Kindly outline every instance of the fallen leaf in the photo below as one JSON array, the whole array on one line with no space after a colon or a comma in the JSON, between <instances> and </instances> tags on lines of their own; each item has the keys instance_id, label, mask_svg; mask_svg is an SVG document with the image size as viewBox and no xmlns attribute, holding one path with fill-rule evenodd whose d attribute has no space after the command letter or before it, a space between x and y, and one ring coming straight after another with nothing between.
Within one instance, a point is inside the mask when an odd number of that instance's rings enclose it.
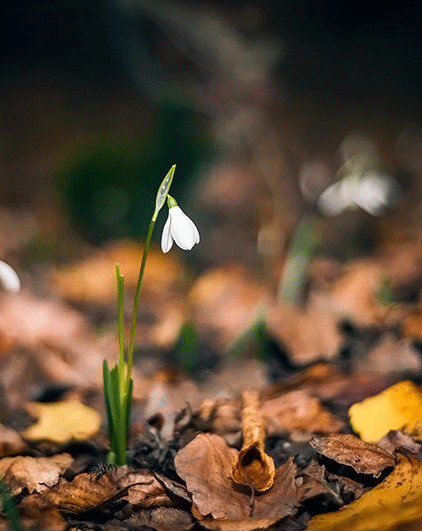
<instances>
[{"instance_id":1,"label":"fallen leaf","mask_svg":"<svg viewBox=\"0 0 422 531\"><path fill-rule=\"evenodd\" d=\"M0 457L3 457L20 453L23 453L26 448L26 444L22 439L18 432L15 431L0 424Z\"/></svg>"},{"instance_id":2,"label":"fallen leaf","mask_svg":"<svg viewBox=\"0 0 422 531\"><path fill-rule=\"evenodd\" d=\"M353 405L349 410L350 422L353 428L360 436L364 440L368 442L377 442L391 430L401 430L411 435L416 434L420 439L422 436L422 393L411 381L402 381L390 387L378 395L368 398L361 402Z\"/></svg>"},{"instance_id":3,"label":"fallen leaf","mask_svg":"<svg viewBox=\"0 0 422 531\"><path fill-rule=\"evenodd\" d=\"M138 512L129 519L127 521L129 528L134 530L149 529L153 529L157 531L187 531L193 527L194 523L191 515L187 512L179 509L162 507L149 511L142 511Z\"/></svg>"},{"instance_id":4,"label":"fallen leaf","mask_svg":"<svg viewBox=\"0 0 422 531\"><path fill-rule=\"evenodd\" d=\"M266 420L268 428L268 434L273 435L279 435L288 432L299 431L305 433L320 433L325 434L334 433L340 431L344 423L322 407L320 400L305 390L297 390L282 395L278 397L264 402L261 408L261 412Z\"/></svg>"},{"instance_id":5,"label":"fallen leaf","mask_svg":"<svg viewBox=\"0 0 422 531\"><path fill-rule=\"evenodd\" d=\"M357 473L370 474L375 477L379 477L383 470L396 464L395 460L390 453L376 445L367 443L350 434L335 434L327 437L312 437L310 443L317 452L344 465L351 466Z\"/></svg>"},{"instance_id":6,"label":"fallen leaf","mask_svg":"<svg viewBox=\"0 0 422 531\"><path fill-rule=\"evenodd\" d=\"M0 334L15 342L26 358L26 363L13 351L6 369L14 374L8 377L13 380L19 379L19 375L25 370L25 385L18 390L21 396L30 384L34 386L32 373L36 371L41 374L40 380L58 384L72 385L85 388L102 385L102 364L104 358L115 359L118 348L116 337L109 335L99 339L88 325L83 315L75 310L56 300L38 298L31 293L22 292L13 296L5 295L0 298ZM6 391L9 396L9 387L14 387L7 381ZM3 365L2 375L5 369ZM13 368L14 362L17 367Z\"/></svg>"},{"instance_id":7,"label":"fallen leaf","mask_svg":"<svg viewBox=\"0 0 422 531\"><path fill-rule=\"evenodd\" d=\"M128 289L136 288L143 248L138 242L123 241L111 244L106 248L97 251L80 262L57 269L52 276L55 287L58 293L67 300L77 303L86 303L96 305L107 305L115 300L116 287L115 282L115 264L118 263L121 271L125 278L125 283ZM168 293L182 284L185 278L185 270L174 253L164 254L153 246L149 252L143 280L143 292Z\"/></svg>"},{"instance_id":8,"label":"fallen leaf","mask_svg":"<svg viewBox=\"0 0 422 531\"><path fill-rule=\"evenodd\" d=\"M338 328L337 319L330 310L314 296L304 309L292 303L278 303L270 307L266 315L267 327L271 336L278 340L283 349L287 348L293 361L298 364L307 364L319 359L333 359L337 354L342 344L342 337Z\"/></svg>"},{"instance_id":9,"label":"fallen leaf","mask_svg":"<svg viewBox=\"0 0 422 531\"><path fill-rule=\"evenodd\" d=\"M174 504L167 494L165 489L152 472L148 470L136 470L132 471L129 471L118 480L118 484L119 488L128 488L128 493L122 497L135 506L139 506L143 508L148 508L154 506L171 506Z\"/></svg>"},{"instance_id":10,"label":"fallen leaf","mask_svg":"<svg viewBox=\"0 0 422 531\"><path fill-rule=\"evenodd\" d=\"M377 260L364 259L362 260L357 260L344 269L341 275L336 276L329 289L325 292L318 294L325 302L326 306L332 310L337 317L337 321L341 319L347 319L360 326L375 326L380 324L383 320L386 312L384 307L379 304L376 297L377 292L384 274L384 268Z\"/></svg>"},{"instance_id":11,"label":"fallen leaf","mask_svg":"<svg viewBox=\"0 0 422 531\"><path fill-rule=\"evenodd\" d=\"M339 505L344 504L338 493L328 485L325 476L325 467L318 464L315 460L311 460L310 464L302 471L296 481L298 485L298 496L301 501L302 502L306 500L322 496L326 496L333 502ZM300 478L302 481L299 485Z\"/></svg>"},{"instance_id":12,"label":"fallen leaf","mask_svg":"<svg viewBox=\"0 0 422 531\"><path fill-rule=\"evenodd\" d=\"M58 510L67 514L77 514L93 508L113 498L119 490L119 488L111 474L103 474L99 476L93 474L83 473L75 477L72 482L62 481L52 488L40 494L34 494L25 498L19 506L20 511L26 516L34 518L46 510Z\"/></svg>"},{"instance_id":13,"label":"fallen leaf","mask_svg":"<svg viewBox=\"0 0 422 531\"><path fill-rule=\"evenodd\" d=\"M209 271L196 280L190 292L189 297L194 319L200 334L212 337L215 344L220 348L226 348L231 345L236 338L254 322L258 309L268 304L269 295L264 287L258 283L246 269L235 265Z\"/></svg>"},{"instance_id":14,"label":"fallen leaf","mask_svg":"<svg viewBox=\"0 0 422 531\"><path fill-rule=\"evenodd\" d=\"M397 525L420 519L422 514L422 463L415 459L402 456L399 463L390 475L380 484L364 494L356 501L336 512L315 516L310 521L305 531L386 531Z\"/></svg>"},{"instance_id":15,"label":"fallen leaf","mask_svg":"<svg viewBox=\"0 0 422 531\"><path fill-rule=\"evenodd\" d=\"M409 435L397 430L392 430L385 436L379 441L378 445L384 449L392 454L398 450L403 450L407 451L416 455L422 451L422 443L416 441Z\"/></svg>"},{"instance_id":16,"label":"fallen leaf","mask_svg":"<svg viewBox=\"0 0 422 531\"><path fill-rule=\"evenodd\" d=\"M69 454L65 453L53 456L48 458L42 457L37 458L20 456L12 457L7 457L0 460L0 479L8 488L13 496L19 494L23 489L27 489L29 493L39 493L45 491L50 487L58 483L60 475L69 467L73 460Z\"/></svg>"},{"instance_id":17,"label":"fallen leaf","mask_svg":"<svg viewBox=\"0 0 422 531\"><path fill-rule=\"evenodd\" d=\"M264 492L271 488L274 482L275 472L275 467L273 459L265 453L265 437L266 433L264 417L259 413L259 397L258 392L246 391L242 394L242 411L241 415L242 419L243 446L238 454L232 459L231 474L231 478L238 484L254 488L257 492Z\"/></svg>"},{"instance_id":18,"label":"fallen leaf","mask_svg":"<svg viewBox=\"0 0 422 531\"><path fill-rule=\"evenodd\" d=\"M22 435L28 440L36 441L47 440L55 443L62 444L73 441L81 441L90 439L98 433L101 425L101 417L97 411L83 404L77 400L69 400L69 401L49 403L31 403L27 404L26 408L29 414L37 418L37 422L29 427Z\"/></svg>"},{"instance_id":19,"label":"fallen leaf","mask_svg":"<svg viewBox=\"0 0 422 531\"><path fill-rule=\"evenodd\" d=\"M208 525L209 516L216 520L228 520L232 522L255 521L255 528L259 528L257 521L261 520L268 522L267 526L288 515L294 514L298 503L295 483L296 467L293 460L289 460L276 471L274 483L270 490L261 494L257 494L252 502L249 488L244 492L236 488L230 477L231 463L236 451L228 446L222 438L216 435L208 434L198 434L195 439L177 453L175 460L176 470L180 477L185 480L188 490L192 495L194 515Z\"/></svg>"}]
</instances>

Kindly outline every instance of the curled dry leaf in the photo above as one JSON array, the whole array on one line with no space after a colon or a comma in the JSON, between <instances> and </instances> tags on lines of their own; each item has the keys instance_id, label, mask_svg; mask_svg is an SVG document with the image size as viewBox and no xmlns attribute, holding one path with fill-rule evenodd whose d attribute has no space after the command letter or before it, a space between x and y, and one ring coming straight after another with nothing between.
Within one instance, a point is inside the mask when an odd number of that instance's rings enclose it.
<instances>
[{"instance_id":1,"label":"curled dry leaf","mask_svg":"<svg viewBox=\"0 0 422 531\"><path fill-rule=\"evenodd\" d=\"M365 493L356 501L336 512L316 516L310 520L306 531L390 531L394 526L420 519L422 503L422 464L419 460L402 456L399 463L388 477L379 485Z\"/></svg>"},{"instance_id":2,"label":"curled dry leaf","mask_svg":"<svg viewBox=\"0 0 422 531\"><path fill-rule=\"evenodd\" d=\"M411 381L402 381L390 387L378 395L368 398L361 402L353 405L349 410L350 422L353 428L360 436L364 440L368 442L376 442L379 440L391 430L401 430L418 438L422 438L422 393Z\"/></svg>"},{"instance_id":3,"label":"curled dry leaf","mask_svg":"<svg viewBox=\"0 0 422 531\"><path fill-rule=\"evenodd\" d=\"M296 467L292 460L288 461L277 470L272 488L266 492L255 496L254 501L250 494L250 489L243 490L235 487L230 477L232 459L236 455L236 451L228 446L222 438L216 435L206 434L200 434L186 446L178 452L175 458L176 472L185 480L188 491L192 494L193 506L193 512L201 521L205 525L210 524L209 517L220 521L229 520L233 528L241 522L253 522L251 529L268 526L286 516L294 514L298 504L295 481Z\"/></svg>"},{"instance_id":4,"label":"curled dry leaf","mask_svg":"<svg viewBox=\"0 0 422 531\"><path fill-rule=\"evenodd\" d=\"M265 401L262 406L261 412L266 420L268 428L268 433L272 435L277 435L288 432L298 431L309 434L314 433L319 433L326 434L335 433L341 430L343 426L343 422L327 411L323 408L319 399L311 395L308 391L302 390L297 390L282 395L277 398Z\"/></svg>"},{"instance_id":5,"label":"curled dry leaf","mask_svg":"<svg viewBox=\"0 0 422 531\"><path fill-rule=\"evenodd\" d=\"M313 437L310 442L314 449L321 454L343 465L351 466L357 473L370 474L378 478L384 469L395 466L396 462L390 453L376 445L367 443L352 435L335 434L327 437Z\"/></svg>"},{"instance_id":6,"label":"curled dry leaf","mask_svg":"<svg viewBox=\"0 0 422 531\"><path fill-rule=\"evenodd\" d=\"M73 460L69 454L63 453L48 458L38 457L40 458L19 456L13 457L7 457L0 460L0 481L6 485L13 496L19 494L23 489L27 489L29 493L40 493L57 484L62 473L69 467Z\"/></svg>"},{"instance_id":7,"label":"curled dry leaf","mask_svg":"<svg viewBox=\"0 0 422 531\"><path fill-rule=\"evenodd\" d=\"M69 401L49 403L31 403L27 404L26 408L29 414L37 418L37 422L28 428L23 434L26 439L34 441L47 440L55 443L62 444L73 441L77 441L88 440L97 434L101 425L101 417L97 411L83 404L77 400L69 400Z\"/></svg>"},{"instance_id":8,"label":"curled dry leaf","mask_svg":"<svg viewBox=\"0 0 422 531\"><path fill-rule=\"evenodd\" d=\"M257 492L264 492L271 488L274 482L275 470L274 460L264 452L266 431L263 416L258 412L259 406L259 396L257 392L245 391L242 395L242 421L243 447L239 453L232 458L231 477L237 484L243 485L254 488Z\"/></svg>"}]
</instances>

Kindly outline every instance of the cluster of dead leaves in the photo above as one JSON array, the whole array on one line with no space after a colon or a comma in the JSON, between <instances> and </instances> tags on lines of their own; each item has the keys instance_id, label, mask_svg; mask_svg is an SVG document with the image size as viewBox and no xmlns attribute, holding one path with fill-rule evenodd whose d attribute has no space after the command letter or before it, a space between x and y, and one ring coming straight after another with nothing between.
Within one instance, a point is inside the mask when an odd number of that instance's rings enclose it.
<instances>
[{"instance_id":1,"label":"cluster of dead leaves","mask_svg":"<svg viewBox=\"0 0 422 531\"><path fill-rule=\"evenodd\" d=\"M234 399L205 400L198 409L176 418L173 439L169 442L161 438L160 429L151 432L150 449L157 449L155 460L149 461L143 446L135 447L133 463L144 463L142 468L81 470L77 460L66 452L49 457L17 456L0 458L0 480L8 489L17 506L24 526L62 530L72 521L83 529L96 517L108 522L112 529L141 528L145 526L160 531L190 529L196 520L204 528L226 531L284 528L290 520L297 528L312 531L391 531L398 525L411 524L421 518L422 456L422 391L408 380L398 383L349 407L350 424L359 436L340 432L347 430L347 420L326 409L318 394L340 396L344 390L340 375L328 366L320 365L300 373L281 384L259 391L246 391ZM62 403L30 405L31 414L40 418L37 422L21 433L23 439L33 443L48 440L61 444L67 441L90 440L99 429L99 420L95 411L75 400ZM86 429L81 421L88 418Z\"/></svg>"}]
</instances>

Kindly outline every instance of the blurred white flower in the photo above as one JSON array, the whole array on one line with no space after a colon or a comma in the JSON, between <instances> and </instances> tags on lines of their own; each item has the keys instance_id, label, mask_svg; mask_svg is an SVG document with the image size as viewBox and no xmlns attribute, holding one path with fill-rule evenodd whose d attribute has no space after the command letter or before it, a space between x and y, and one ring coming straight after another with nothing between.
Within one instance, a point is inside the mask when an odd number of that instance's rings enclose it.
<instances>
[{"instance_id":1,"label":"blurred white flower","mask_svg":"<svg viewBox=\"0 0 422 531\"><path fill-rule=\"evenodd\" d=\"M169 207L169 215L163 230L161 242L161 246L164 253L167 253L171 248L173 244L173 240L182 250L190 250L197 243L199 243L200 239L199 233L197 228L193 221L177 205Z\"/></svg>"},{"instance_id":2,"label":"blurred white flower","mask_svg":"<svg viewBox=\"0 0 422 531\"><path fill-rule=\"evenodd\" d=\"M317 203L318 207L323 214L327 216L335 216L349 208L351 209L359 207L374 216L380 216L384 211L398 200L400 194L398 185L394 179L388 175L374 172L368 172L362 177L357 176L352 174L333 184L326 189L320 196Z\"/></svg>"},{"instance_id":3,"label":"blurred white flower","mask_svg":"<svg viewBox=\"0 0 422 531\"><path fill-rule=\"evenodd\" d=\"M6 290L12 293L18 293L21 288L21 283L19 278L16 272L11 266L4 262L0 260L0 281Z\"/></svg>"}]
</instances>

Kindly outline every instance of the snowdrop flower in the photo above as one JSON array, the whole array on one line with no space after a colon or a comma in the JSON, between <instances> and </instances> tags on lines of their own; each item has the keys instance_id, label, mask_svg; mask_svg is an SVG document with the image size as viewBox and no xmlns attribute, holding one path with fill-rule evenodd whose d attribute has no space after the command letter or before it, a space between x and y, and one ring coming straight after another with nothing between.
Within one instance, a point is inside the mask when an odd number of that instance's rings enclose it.
<instances>
[{"instance_id":1,"label":"snowdrop flower","mask_svg":"<svg viewBox=\"0 0 422 531\"><path fill-rule=\"evenodd\" d=\"M4 262L0 260L0 281L6 290L11 293L19 293L21 286L20 280L15 270L11 266Z\"/></svg>"},{"instance_id":2,"label":"snowdrop flower","mask_svg":"<svg viewBox=\"0 0 422 531\"><path fill-rule=\"evenodd\" d=\"M199 233L197 228L193 221L187 216L177 204L174 198L168 195L167 197L167 201L169 209L169 215L163 230L161 242L161 246L164 253L167 253L171 248L174 241L182 250L190 250L195 244L199 243L200 239Z\"/></svg>"}]
</instances>

